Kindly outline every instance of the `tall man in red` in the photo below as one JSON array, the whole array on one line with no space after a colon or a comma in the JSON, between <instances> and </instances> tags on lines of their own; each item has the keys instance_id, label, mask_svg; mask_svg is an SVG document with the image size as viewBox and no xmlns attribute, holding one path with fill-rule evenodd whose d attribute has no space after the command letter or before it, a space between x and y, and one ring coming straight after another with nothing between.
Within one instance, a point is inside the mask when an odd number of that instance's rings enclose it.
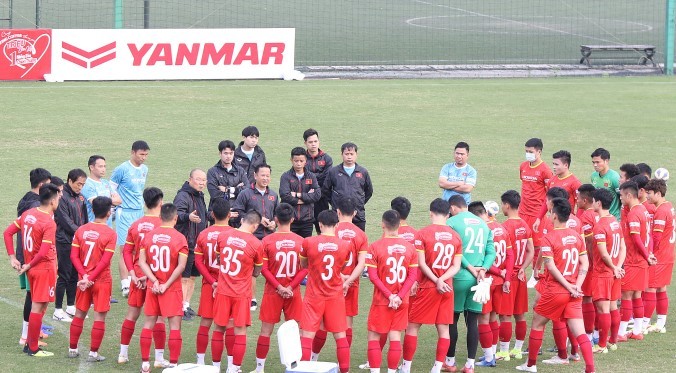
<instances>
[{"instance_id":1,"label":"tall man in red","mask_svg":"<svg viewBox=\"0 0 676 373\"><path fill-rule=\"evenodd\" d=\"M226 327L234 326L233 346L227 346L228 352L232 351L232 364L228 366L227 373L237 373L241 368L246 349L247 327L251 325L251 316L250 305L253 294L251 285L252 277L259 277L263 263L261 242L253 234L261 222L261 215L257 212L252 210L243 214L240 227L220 234L217 241L220 265L220 272L218 276L214 306L214 321L216 325L212 339L212 358L215 366L220 367L224 336Z\"/></svg>"},{"instance_id":2,"label":"tall man in red","mask_svg":"<svg viewBox=\"0 0 676 373\"><path fill-rule=\"evenodd\" d=\"M390 342L387 358L388 373L395 373L401 357L401 332L405 330L408 322L409 299L408 294L412 286L418 277L418 255L413 245L398 236L400 216L395 210L387 210L382 217L382 226L384 237L372 244L367 255L367 263L369 278L374 285L373 299L367 322L368 334L368 347L367 354L371 373L379 373L382 357L380 341L382 335L388 335Z\"/></svg>"},{"instance_id":3,"label":"tall man in red","mask_svg":"<svg viewBox=\"0 0 676 373\"><path fill-rule=\"evenodd\" d=\"M323 324L323 329L334 334L336 341L336 350L340 371L344 373L349 371L350 365L350 348L345 331L347 327L345 312L345 302L343 281L341 275L341 269L346 265L351 249L351 244L335 235L335 229L338 222L338 215L333 211L326 210L319 214L318 218L322 235L305 238L303 242L300 254L302 268L308 268L309 278L306 290L300 322L302 353L302 360L310 360L311 354L312 342L316 332Z\"/></svg>"},{"instance_id":4,"label":"tall man in red","mask_svg":"<svg viewBox=\"0 0 676 373\"><path fill-rule=\"evenodd\" d=\"M83 329L84 320L92 304L94 308L94 321L91 333L90 351L87 358L87 362L98 362L106 359L97 353L105 333L105 320L107 313L110 309L110 301L112 293L112 279L110 271L110 263L115 250L117 236L114 230L107 225L107 221L111 214L111 209L113 205L112 199L102 196L94 198L91 202L92 210L95 220L80 227L76 230L73 240L70 259L80 278L77 283L78 287L76 294L76 311L70 326L70 343L68 357L75 358L79 356L78 342Z\"/></svg>"},{"instance_id":5,"label":"tall man in red","mask_svg":"<svg viewBox=\"0 0 676 373\"><path fill-rule=\"evenodd\" d=\"M181 323L183 312L182 305L182 287L179 279L185 268L189 252L186 239L181 233L174 228L178 218L178 212L174 203L163 204L160 211L161 226L147 233L141 242L138 263L143 273L147 278L147 286L144 310L146 316L143 329L140 337L140 344L142 363L141 372L150 372L149 358L152 333L152 329L155 325L158 317L162 316L168 320L170 331L168 344L170 352L170 367L177 365L182 346Z\"/></svg>"},{"instance_id":6,"label":"tall man in red","mask_svg":"<svg viewBox=\"0 0 676 373\"><path fill-rule=\"evenodd\" d=\"M577 190L581 183L577 177L569 170L572 159L570 152L565 150L561 150L553 154L552 158L553 174L546 187L550 189L553 187L559 187L567 191L570 204L575 209L577 202ZM548 211L546 205L546 200L543 200L536 222L533 228L539 231L539 226L542 220Z\"/></svg>"},{"instance_id":7,"label":"tall man in red","mask_svg":"<svg viewBox=\"0 0 676 373\"><path fill-rule=\"evenodd\" d=\"M581 224L581 228L588 254L588 258L590 265L588 270L590 274L585 279L582 290L584 295L582 305L585 330L591 340L594 338L594 334L597 329L596 320L596 309L593 300L593 296L594 280L592 275L594 271L596 249L593 245L593 230L599 218L593 207L593 195L597 188L590 184L583 184L578 187L577 194L577 215ZM599 335L596 335L597 340Z\"/></svg>"},{"instance_id":8,"label":"tall man in red","mask_svg":"<svg viewBox=\"0 0 676 373\"><path fill-rule=\"evenodd\" d=\"M56 254L55 243L56 225L54 221L54 213L58 206L61 195L58 188L52 184L46 184L39 188L40 206L26 211L11 224L7 228L3 233L5 245L12 267L21 274L26 273L31 287L32 298L31 311L29 318L27 343L24 347L24 352L33 357L49 357L55 354L41 350L38 345L43 316L49 303L54 301L55 297L56 271ZM13 236L21 232L23 245L24 262L23 266L17 259L14 250Z\"/></svg>"}]
</instances>

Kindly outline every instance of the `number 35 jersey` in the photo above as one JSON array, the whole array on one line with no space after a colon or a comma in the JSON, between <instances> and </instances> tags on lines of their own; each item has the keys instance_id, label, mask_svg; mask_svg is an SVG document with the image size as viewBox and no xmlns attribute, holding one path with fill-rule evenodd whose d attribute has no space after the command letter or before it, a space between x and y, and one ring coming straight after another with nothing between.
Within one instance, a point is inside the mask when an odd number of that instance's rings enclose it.
<instances>
[{"instance_id":1,"label":"number 35 jersey","mask_svg":"<svg viewBox=\"0 0 676 373\"><path fill-rule=\"evenodd\" d=\"M179 254L187 257L188 253L187 241L184 236L174 228L166 226L161 226L147 233L141 243L140 251L145 251L146 261L152 272L158 280L160 284L167 282L178 265ZM173 282L167 291L181 291L181 280Z\"/></svg>"},{"instance_id":2,"label":"number 35 jersey","mask_svg":"<svg viewBox=\"0 0 676 373\"><path fill-rule=\"evenodd\" d=\"M376 268L378 276L388 290L393 294L399 293L406 279L411 268L418 267L418 256L414 247L404 239L397 237L385 237L373 243L372 243L367 254L366 261L366 266ZM389 305L389 298L374 286L373 305ZM409 304L408 293L402 300L404 304Z\"/></svg>"},{"instance_id":3,"label":"number 35 jersey","mask_svg":"<svg viewBox=\"0 0 676 373\"><path fill-rule=\"evenodd\" d=\"M425 258L425 262L435 276L440 277L451 267L453 260L456 256L462 256L462 242L459 236L453 229L446 225L440 225L434 224L426 227L417 232L414 240L416 251L424 253ZM436 287L436 284L422 273L422 279L419 283L419 287L424 288ZM452 278L445 281L452 286Z\"/></svg>"},{"instance_id":4,"label":"number 35 jersey","mask_svg":"<svg viewBox=\"0 0 676 373\"><path fill-rule=\"evenodd\" d=\"M220 267L220 271L218 279L217 293L230 297L238 297L251 298L253 294L251 288L251 280L255 266L263 266L262 243L253 234L236 229L232 229L228 231L220 234L217 240L217 245L219 253Z\"/></svg>"},{"instance_id":5,"label":"number 35 jersey","mask_svg":"<svg viewBox=\"0 0 676 373\"><path fill-rule=\"evenodd\" d=\"M341 276L341 270L347 262L352 249L352 245L349 241L343 240L336 236L321 234L323 235L304 238L300 254L301 258L307 259L308 263L309 280L306 289L305 297L325 298L342 297L343 295L342 291L343 283Z\"/></svg>"}]
</instances>

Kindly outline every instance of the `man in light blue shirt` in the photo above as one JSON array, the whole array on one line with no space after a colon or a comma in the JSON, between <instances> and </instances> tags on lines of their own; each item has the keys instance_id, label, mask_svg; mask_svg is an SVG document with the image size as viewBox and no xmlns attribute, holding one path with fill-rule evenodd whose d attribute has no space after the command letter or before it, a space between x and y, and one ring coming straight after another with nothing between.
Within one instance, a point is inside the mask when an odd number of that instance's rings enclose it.
<instances>
[{"instance_id":1,"label":"man in light blue shirt","mask_svg":"<svg viewBox=\"0 0 676 373\"><path fill-rule=\"evenodd\" d=\"M89 158L88 165L90 174L81 192L84 197L88 215L89 221L94 221L95 218L92 209L92 202L94 198L101 196L112 198L113 206L120 206L121 200L118 194L112 190L109 180L104 178L106 171L106 161L104 157L100 155L93 155ZM112 228L112 214L107 221L107 225Z\"/></svg>"},{"instance_id":2,"label":"man in light blue shirt","mask_svg":"<svg viewBox=\"0 0 676 373\"><path fill-rule=\"evenodd\" d=\"M477 181L477 171L471 166L467 162L469 155L469 145L465 142L460 142L455 146L454 157L455 162L444 165L440 172L438 184L441 189L443 189L442 198L448 200L455 195L461 195L465 200L468 205L471 201L471 192L475 186Z\"/></svg>"},{"instance_id":3,"label":"man in light blue shirt","mask_svg":"<svg viewBox=\"0 0 676 373\"><path fill-rule=\"evenodd\" d=\"M149 168L144 163L149 153L149 146L145 141L139 140L132 144L130 160L116 167L111 175L110 184L112 188L120 197L121 203L116 212L116 222L117 244L120 248L121 253L127 237L127 231L132 223L143 216L144 212L143 208L144 204L143 193ZM123 296L127 297L129 292L130 280L122 255L120 254L119 267L122 291Z\"/></svg>"}]
</instances>

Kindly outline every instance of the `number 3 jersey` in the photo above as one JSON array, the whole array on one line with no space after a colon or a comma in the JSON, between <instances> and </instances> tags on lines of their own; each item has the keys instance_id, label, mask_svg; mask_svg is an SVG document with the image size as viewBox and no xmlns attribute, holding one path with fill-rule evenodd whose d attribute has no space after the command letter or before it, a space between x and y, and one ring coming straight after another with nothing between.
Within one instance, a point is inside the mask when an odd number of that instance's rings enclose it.
<instances>
[{"instance_id":1,"label":"number 3 jersey","mask_svg":"<svg viewBox=\"0 0 676 373\"><path fill-rule=\"evenodd\" d=\"M267 268L282 286L288 287L300 269L300 258L299 253L301 249L303 238L295 233L289 232L276 232L267 236L262 240L263 250L262 258L267 264ZM276 293L276 286L266 280L265 293Z\"/></svg>"},{"instance_id":2,"label":"number 3 jersey","mask_svg":"<svg viewBox=\"0 0 676 373\"><path fill-rule=\"evenodd\" d=\"M325 298L342 297L343 295L342 291L343 283L341 276L341 270L348 261L349 254L352 249L352 245L349 241L343 240L336 236L322 234L322 235L305 238L303 241L300 254L301 258L306 258L308 262L309 281L306 287L305 297Z\"/></svg>"},{"instance_id":3,"label":"number 3 jersey","mask_svg":"<svg viewBox=\"0 0 676 373\"><path fill-rule=\"evenodd\" d=\"M563 276L565 280L572 284L576 283L580 267L579 262L579 257L586 254L585 245L579 233L571 228L556 228L543 237L541 249L542 257L547 259L553 260L557 268ZM552 293L569 293L562 284L560 284L547 270L545 280L545 285L543 288Z\"/></svg>"},{"instance_id":4,"label":"number 3 jersey","mask_svg":"<svg viewBox=\"0 0 676 373\"><path fill-rule=\"evenodd\" d=\"M366 257L366 266L376 268L378 276L386 288L393 294L398 294L409 273L410 268L418 267L418 256L414 246L403 239L398 237L385 237L371 244ZM374 286L373 305L389 305L389 299L380 291ZM404 304L408 304L408 294L402 300Z\"/></svg>"},{"instance_id":5,"label":"number 3 jersey","mask_svg":"<svg viewBox=\"0 0 676 373\"><path fill-rule=\"evenodd\" d=\"M90 222L78 228L73 239L72 246L77 248L79 252L79 258L86 273L90 275L95 269L106 251L114 253L117 237L116 232L104 223L98 223ZM110 266L109 266L99 273L97 280L109 282L113 279L111 277Z\"/></svg>"},{"instance_id":6,"label":"number 3 jersey","mask_svg":"<svg viewBox=\"0 0 676 373\"><path fill-rule=\"evenodd\" d=\"M145 234L140 246L140 251L145 251L146 261L152 272L160 284L166 283L178 265L179 254L187 257L188 253L187 241L184 236L174 228L165 226L161 226ZM171 284L167 291L181 291L181 281L177 280Z\"/></svg>"},{"instance_id":7,"label":"number 3 jersey","mask_svg":"<svg viewBox=\"0 0 676 373\"><path fill-rule=\"evenodd\" d=\"M420 230L416 233L414 243L417 251L424 253L425 259L425 263L436 277L440 277L451 267L453 260L456 256L462 257L462 242L459 236L453 229L446 225L432 224ZM419 288L425 288L436 287L436 284L422 273ZM452 278L445 281L452 286Z\"/></svg>"},{"instance_id":8,"label":"number 3 jersey","mask_svg":"<svg viewBox=\"0 0 676 373\"><path fill-rule=\"evenodd\" d=\"M263 262L262 255L262 243L253 234L236 229L232 229L228 231L220 234L217 240L217 245L219 253L220 267L220 271L218 279L217 293L230 297L237 297L252 298L251 281L255 266L262 266Z\"/></svg>"}]
</instances>

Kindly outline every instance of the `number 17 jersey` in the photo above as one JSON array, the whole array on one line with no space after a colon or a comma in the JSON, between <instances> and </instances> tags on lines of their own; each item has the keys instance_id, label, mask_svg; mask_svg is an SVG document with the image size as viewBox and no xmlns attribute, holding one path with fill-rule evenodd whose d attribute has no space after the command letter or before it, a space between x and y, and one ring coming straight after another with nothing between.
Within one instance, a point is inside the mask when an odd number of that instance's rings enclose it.
<instances>
[{"instance_id":1,"label":"number 17 jersey","mask_svg":"<svg viewBox=\"0 0 676 373\"><path fill-rule=\"evenodd\" d=\"M418 231L415 237L415 247L418 252L424 253L426 264L434 274L435 276L440 277L451 267L453 260L456 256L462 256L462 242L459 236L453 229L446 225L432 224ZM423 274L418 287L425 288L436 287L436 285L433 281ZM452 277L446 282L452 286Z\"/></svg>"}]
</instances>

